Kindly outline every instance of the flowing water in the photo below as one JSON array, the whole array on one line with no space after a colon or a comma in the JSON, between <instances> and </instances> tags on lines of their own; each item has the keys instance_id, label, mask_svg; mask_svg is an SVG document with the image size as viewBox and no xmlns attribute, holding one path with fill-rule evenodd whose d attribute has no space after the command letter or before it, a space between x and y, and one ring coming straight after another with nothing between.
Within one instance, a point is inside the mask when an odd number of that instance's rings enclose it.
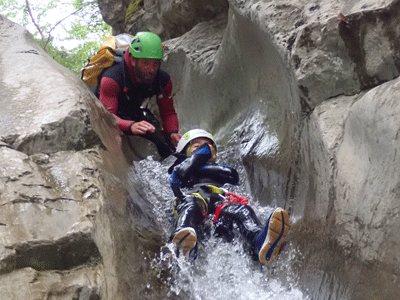
<instances>
[{"instance_id":1,"label":"flowing water","mask_svg":"<svg viewBox=\"0 0 400 300\"><path fill-rule=\"evenodd\" d=\"M131 186L140 191L141 195L150 202L158 221L161 225L165 239L165 243L160 252L151 263L152 268L158 273L164 283L170 287L168 299L218 300L233 299L238 300L261 299L308 299L297 286L296 268L293 268L300 254L292 246L289 239L282 249L282 253L269 266L265 266L256 261L252 260L245 250L239 237L228 243L219 238L211 236L203 242L195 260L176 255L175 246L167 241L172 231L172 220L173 216L171 207L174 197L168 183L168 167L173 163L174 158L170 157L161 163L149 157L139 162L135 162L129 177L132 178ZM250 199L250 203L263 223L275 207L261 206L257 200L251 199L251 191L247 191L246 176L239 154L233 147L219 147L218 161L236 167L241 178L239 186L231 186L230 190Z\"/></svg>"}]
</instances>

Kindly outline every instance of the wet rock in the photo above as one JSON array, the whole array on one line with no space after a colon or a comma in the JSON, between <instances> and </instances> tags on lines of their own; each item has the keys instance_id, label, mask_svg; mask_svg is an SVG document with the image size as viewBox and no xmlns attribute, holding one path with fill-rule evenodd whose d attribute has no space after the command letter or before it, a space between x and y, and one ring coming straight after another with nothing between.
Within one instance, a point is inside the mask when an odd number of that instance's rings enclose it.
<instances>
[{"instance_id":1,"label":"wet rock","mask_svg":"<svg viewBox=\"0 0 400 300\"><path fill-rule=\"evenodd\" d=\"M88 265L86 266L67 271L56 271L46 272L42 270L37 270L30 268L26 268L18 270L8 275L0 275L0 280L2 283L0 286L0 292L4 299L83 299L87 300L96 299L102 299L101 294L98 288L101 269L94 264L93 266Z\"/></svg>"},{"instance_id":2,"label":"wet rock","mask_svg":"<svg viewBox=\"0 0 400 300\"><path fill-rule=\"evenodd\" d=\"M198 126L214 132L218 142L239 152L248 177L246 181L253 197L264 205L283 206L291 213L293 224L289 239L301 255L291 262L299 277L292 279L313 298L347 299L399 299L398 211L399 185L399 106L397 101L399 68L399 0L321 1L218 1L154 1L141 2L136 13L126 18L130 1L99 1L105 19L113 26L114 33L152 30L167 40L164 67L173 78L175 103L182 131ZM90 281L73 285L56 277L42 284L54 295L78 295L82 297L97 297L99 291L103 299L120 299L140 295L144 298L169 294L148 263L163 240L149 204L138 188L128 197L121 181L126 165L118 132L110 115L69 72L52 62L34 42L28 33L1 18L3 33L0 40L3 49L1 92L11 100L10 105L4 105L0 117L1 153L0 203L4 209L0 214L0 233L5 242L0 248L0 259L3 272L0 289L13 296L7 285L15 279L37 282L34 267L50 266L42 272L46 277L56 273L78 278L85 272ZM57 268L69 245L78 245L87 240L88 249L68 263ZM103 282L99 282L86 266L94 260ZM53 251L54 260L44 260L44 248ZM142 282L161 288L149 291ZM41 258L39 264L30 258L32 253ZM17 258L25 263L16 264Z\"/></svg>"},{"instance_id":3,"label":"wet rock","mask_svg":"<svg viewBox=\"0 0 400 300\"><path fill-rule=\"evenodd\" d=\"M341 263L351 265L347 272L337 270L343 278L343 283L348 280L345 274L362 282L368 281L368 286L356 284L359 281L348 281L349 289L356 298L369 298L378 293L385 299L394 299L399 296L395 289L386 289L387 278L390 277L394 286L398 285L397 277L392 275L398 273L400 268L398 252L399 241L396 229L399 225L397 204L399 180L397 176L391 175L399 172L399 159L397 154L400 144L398 140L400 107L397 100L399 80L395 79L368 91L355 96L341 96L322 103L315 108L303 132L301 143L301 158L300 173L293 211L294 215L303 214L304 223L301 227L308 233L303 235L314 237L309 238L305 250L309 256L304 260L309 261L320 254L319 247L336 248L335 255L340 251L347 260ZM321 262L325 270L329 270L331 265ZM356 268L353 260L361 262Z\"/></svg>"},{"instance_id":4,"label":"wet rock","mask_svg":"<svg viewBox=\"0 0 400 300\"><path fill-rule=\"evenodd\" d=\"M126 235L131 235L134 228L142 232L141 240L134 246L151 241L152 249L157 248L157 224L152 223L150 234L142 225L125 222L119 237L112 236L110 214L117 219L126 212L126 200L128 193L124 182L128 165L121 147L121 136L114 119L76 75L57 64L39 46L24 28L0 16L0 27L4 31L0 38L2 79L0 87L3 109L0 115L0 294L8 299L118 299L123 291L102 288L106 282L115 287L114 278L126 277L116 267L113 246L126 243ZM141 250L131 251L135 248L131 244L127 251L140 262ZM144 211L142 217L150 219L149 211ZM110 192L105 186L112 186ZM24 288L17 288L25 283Z\"/></svg>"}]
</instances>

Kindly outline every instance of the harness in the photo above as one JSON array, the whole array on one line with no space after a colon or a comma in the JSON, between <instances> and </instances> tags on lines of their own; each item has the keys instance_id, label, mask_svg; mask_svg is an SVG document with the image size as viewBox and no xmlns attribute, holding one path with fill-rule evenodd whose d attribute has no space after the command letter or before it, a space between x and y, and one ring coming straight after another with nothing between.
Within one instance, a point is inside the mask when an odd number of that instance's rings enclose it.
<instances>
[{"instance_id":1,"label":"harness","mask_svg":"<svg viewBox=\"0 0 400 300\"><path fill-rule=\"evenodd\" d=\"M212 213L214 207L215 209L213 222L217 222L221 209L226 205L231 203L235 203L244 205L248 205L248 199L242 196L237 195L222 188L218 187L214 185L209 184L207 185L197 185L196 189L189 191L188 195L194 196L199 200L200 200L205 207L202 211L204 218L205 218L209 212ZM174 200L172 209L175 217L178 217L177 208L181 201L185 201L185 196L183 199L177 198Z\"/></svg>"}]
</instances>

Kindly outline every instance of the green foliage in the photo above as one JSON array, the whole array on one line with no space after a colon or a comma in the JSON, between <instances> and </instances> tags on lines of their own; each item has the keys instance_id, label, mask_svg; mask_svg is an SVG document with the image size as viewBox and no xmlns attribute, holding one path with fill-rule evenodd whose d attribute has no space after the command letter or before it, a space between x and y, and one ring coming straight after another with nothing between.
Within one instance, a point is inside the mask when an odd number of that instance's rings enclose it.
<instances>
[{"instance_id":1,"label":"green foliage","mask_svg":"<svg viewBox=\"0 0 400 300\"><path fill-rule=\"evenodd\" d=\"M85 66L88 62L88 58L94 55L100 47L102 41L96 42L98 41L90 41L83 45L79 45L72 49L68 50L63 47L59 48L54 47L50 45L49 48L49 55L59 63L72 71L79 76L81 68Z\"/></svg>"},{"instance_id":2,"label":"green foliage","mask_svg":"<svg viewBox=\"0 0 400 300\"><path fill-rule=\"evenodd\" d=\"M16 0L2 0L0 3L0 14L10 19L13 19L17 17L17 13L24 10L25 9L25 5L22 5L18 4ZM16 9L11 10L7 8L13 7Z\"/></svg>"},{"instance_id":3,"label":"green foliage","mask_svg":"<svg viewBox=\"0 0 400 300\"><path fill-rule=\"evenodd\" d=\"M29 22L27 17L28 17L27 11L25 3L19 0L1 0L0 3L0 15L4 16L9 19L22 25L22 26L26 26Z\"/></svg>"},{"instance_id":4,"label":"green foliage","mask_svg":"<svg viewBox=\"0 0 400 300\"><path fill-rule=\"evenodd\" d=\"M34 22L33 22L28 10L25 0L2 0L0 3L0 14L25 27L31 32L39 43L49 54L54 59L59 63L73 71L78 76L81 68L87 63L87 59L95 54L99 48L104 38L111 35L111 27L104 22L100 13L98 5L96 0L28 0L30 9ZM72 49L66 47L67 44L73 45ZM59 34L55 34L56 28Z\"/></svg>"},{"instance_id":5,"label":"green foliage","mask_svg":"<svg viewBox=\"0 0 400 300\"><path fill-rule=\"evenodd\" d=\"M132 0L127 9L125 17L125 23L129 21L133 16L133 15L137 13L143 4L143 0Z\"/></svg>"}]
</instances>

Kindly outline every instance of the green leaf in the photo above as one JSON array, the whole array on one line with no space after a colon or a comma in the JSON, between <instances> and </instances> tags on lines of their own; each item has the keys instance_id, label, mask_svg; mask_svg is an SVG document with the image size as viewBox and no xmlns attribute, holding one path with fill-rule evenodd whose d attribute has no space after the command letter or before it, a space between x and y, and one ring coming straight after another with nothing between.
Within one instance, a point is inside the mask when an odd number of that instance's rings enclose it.
<instances>
[{"instance_id":1,"label":"green leaf","mask_svg":"<svg viewBox=\"0 0 400 300\"><path fill-rule=\"evenodd\" d=\"M98 50L104 38L111 35L111 27L104 22L96 0L28 0L32 15L36 24L34 24L28 11L25 0L2 0L0 3L0 14L25 27L32 33L38 42L57 62L71 70L78 76L81 68L86 65L88 58L94 55ZM71 49L67 49L66 44L73 45ZM43 44L42 38L45 42L50 41L47 45ZM37 27L36 26L40 27L40 33Z\"/></svg>"}]
</instances>

